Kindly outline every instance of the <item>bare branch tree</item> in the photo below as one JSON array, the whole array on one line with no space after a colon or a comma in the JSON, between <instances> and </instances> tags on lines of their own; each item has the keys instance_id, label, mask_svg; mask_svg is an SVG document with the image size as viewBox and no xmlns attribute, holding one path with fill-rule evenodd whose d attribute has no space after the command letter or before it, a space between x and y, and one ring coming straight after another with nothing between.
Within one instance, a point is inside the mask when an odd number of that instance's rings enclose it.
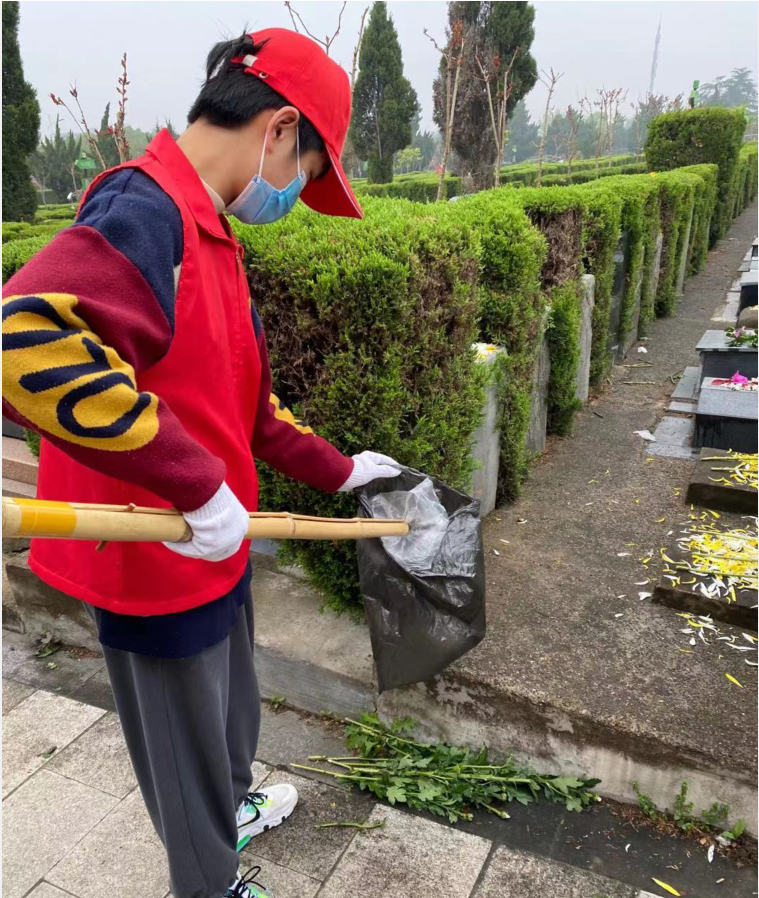
<instances>
[{"instance_id":1,"label":"bare branch tree","mask_svg":"<svg viewBox=\"0 0 759 898\"><path fill-rule=\"evenodd\" d=\"M500 76L501 61L499 56L494 56L489 62L488 67L483 64L478 54L475 54L475 59L481 74L481 80L485 83L492 131L495 146L494 187L500 186L500 170L502 162L506 117L506 108L514 86L510 78L519 50L518 46L514 52L510 62L503 74L503 89L500 88ZM491 85L495 81L496 92L495 105L493 99L493 93Z\"/></svg>"},{"instance_id":2,"label":"bare branch tree","mask_svg":"<svg viewBox=\"0 0 759 898\"><path fill-rule=\"evenodd\" d=\"M368 5L364 10L362 14L357 41L353 51L352 64L350 79L351 92L352 94L354 88L358 70L358 63L361 45L362 43L366 17L369 11Z\"/></svg>"},{"instance_id":3,"label":"bare branch tree","mask_svg":"<svg viewBox=\"0 0 759 898\"><path fill-rule=\"evenodd\" d=\"M542 180L542 173L551 104L552 97L557 83L564 73L556 73L551 66L550 74L542 70L539 80L548 88L548 92L545 109L539 150L538 171L536 185L540 187Z\"/></svg>"},{"instance_id":4,"label":"bare branch tree","mask_svg":"<svg viewBox=\"0 0 759 898\"><path fill-rule=\"evenodd\" d=\"M433 44L445 61L445 106L443 142L443 150L440 165L440 172L437 196L437 202L443 199L444 185L448 159L450 154L455 117L457 95L463 59L464 45L464 28L463 21L459 20L451 25L448 42L445 48L441 48L425 27L422 32Z\"/></svg>"},{"instance_id":5,"label":"bare branch tree","mask_svg":"<svg viewBox=\"0 0 759 898\"><path fill-rule=\"evenodd\" d=\"M577 155L577 144L579 129L584 116L581 111L574 108L571 104L567 107L566 116L568 125L566 143L566 152L568 164L568 173L571 174L572 168L572 164Z\"/></svg>"},{"instance_id":6,"label":"bare branch tree","mask_svg":"<svg viewBox=\"0 0 759 898\"><path fill-rule=\"evenodd\" d=\"M61 106L68 112L83 135L86 139L90 148L103 171L107 168L99 149L96 138L97 132L93 132L90 128L87 122L78 98L78 92L76 87L72 85L69 92L76 102L80 117L78 118L64 100L52 93L50 94L50 98L56 106Z\"/></svg>"},{"instance_id":7,"label":"bare branch tree","mask_svg":"<svg viewBox=\"0 0 759 898\"><path fill-rule=\"evenodd\" d=\"M331 37L328 35L323 39L318 38L308 29L299 13L293 7L290 0L285 0L284 4L288 10L296 33L300 33L298 26L299 23L304 32L323 47L328 55L332 44L340 33L342 18L344 12L347 5L347 0L344 1L339 13L337 28Z\"/></svg>"}]
</instances>

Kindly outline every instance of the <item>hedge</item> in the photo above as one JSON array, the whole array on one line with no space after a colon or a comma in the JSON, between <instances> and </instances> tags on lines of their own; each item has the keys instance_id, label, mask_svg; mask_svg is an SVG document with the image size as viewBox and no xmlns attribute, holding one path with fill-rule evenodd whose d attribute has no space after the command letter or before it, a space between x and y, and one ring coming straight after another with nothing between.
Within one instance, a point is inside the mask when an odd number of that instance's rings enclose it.
<instances>
[{"instance_id":1,"label":"hedge","mask_svg":"<svg viewBox=\"0 0 759 898\"><path fill-rule=\"evenodd\" d=\"M568 163L544 163L542 185L577 183L616 173L631 173L645 170L645 164L632 155L600 157L597 164L595 159L585 159L573 161L571 169ZM439 178L433 171L399 175L389 184L371 184L365 179L355 179L350 182L358 197L369 196L408 199L417 202L436 202ZM538 167L537 163L522 163L514 166L506 166L501 169L500 179L501 185L532 186L537 181ZM461 177L447 175L444 181L444 200L461 194Z\"/></svg>"},{"instance_id":2,"label":"hedge","mask_svg":"<svg viewBox=\"0 0 759 898\"><path fill-rule=\"evenodd\" d=\"M547 335L550 349L551 365L548 392L547 429L549 433L564 435L571 433L574 415L582 404L576 397L576 380L580 362L581 352L580 336L582 316L581 286L578 280L568 281L552 290L550 296L550 313Z\"/></svg>"},{"instance_id":3,"label":"hedge","mask_svg":"<svg viewBox=\"0 0 759 898\"><path fill-rule=\"evenodd\" d=\"M758 143L754 141L742 145L739 156L739 167L742 190L737 193L737 202L734 215L740 214L757 195L758 179L759 174L758 165Z\"/></svg>"},{"instance_id":4,"label":"hedge","mask_svg":"<svg viewBox=\"0 0 759 898\"><path fill-rule=\"evenodd\" d=\"M2 245L2 278L3 284L53 238L51 234L18 240L13 240Z\"/></svg>"},{"instance_id":5,"label":"hedge","mask_svg":"<svg viewBox=\"0 0 759 898\"><path fill-rule=\"evenodd\" d=\"M744 110L719 107L701 107L666 113L656 117L649 125L645 149L646 160L650 170L661 172L701 163L713 163L718 166L717 187L717 206L710 230L710 244L726 234L731 222L736 204L739 175L739 157L742 139L746 126Z\"/></svg>"},{"instance_id":6,"label":"hedge","mask_svg":"<svg viewBox=\"0 0 759 898\"><path fill-rule=\"evenodd\" d=\"M499 355L495 365L499 414L500 454L497 502L513 501L519 495L528 471L528 458L525 443L530 420L533 372L545 325L546 299L541 289L541 276L547 251L546 240L531 224L520 203L514 200L522 193L513 190L492 189L465 198L454 204L445 204L446 214L465 222L479 233L482 249L479 283L479 340L505 347L506 353Z\"/></svg>"},{"instance_id":7,"label":"hedge","mask_svg":"<svg viewBox=\"0 0 759 898\"><path fill-rule=\"evenodd\" d=\"M498 342L519 341L536 314L536 282L544 245L518 208L495 203L488 212L482 199L475 196L469 209L437 204L425 205L365 198L363 222L323 217L299 206L287 219L264 228L233 224L236 234L246 248L252 292L265 325L278 395L290 408L348 456L369 448L389 454L400 462L427 471L456 487L468 489L472 475L471 443L480 418L487 369L477 364L472 344L482 335L481 322ZM330 606L341 609L358 607L360 597L353 544L348 541L282 542L279 558L300 563ZM325 494L259 465L261 506L337 518L356 514L355 498L345 494ZM514 373L518 352L505 366Z\"/></svg>"},{"instance_id":8,"label":"hedge","mask_svg":"<svg viewBox=\"0 0 759 898\"><path fill-rule=\"evenodd\" d=\"M12 240L18 240L33 237L51 237L64 228L72 224L72 219L60 219L56 220L33 224L24 222L2 222L2 243L4 244Z\"/></svg>"},{"instance_id":9,"label":"hedge","mask_svg":"<svg viewBox=\"0 0 759 898\"><path fill-rule=\"evenodd\" d=\"M717 188L718 168L716 164L702 164L684 167L681 171L699 176L704 184L697 186L692 225L688 269L688 274L694 274L701 270L706 263L708 252L711 220L715 212L717 197Z\"/></svg>"}]
</instances>

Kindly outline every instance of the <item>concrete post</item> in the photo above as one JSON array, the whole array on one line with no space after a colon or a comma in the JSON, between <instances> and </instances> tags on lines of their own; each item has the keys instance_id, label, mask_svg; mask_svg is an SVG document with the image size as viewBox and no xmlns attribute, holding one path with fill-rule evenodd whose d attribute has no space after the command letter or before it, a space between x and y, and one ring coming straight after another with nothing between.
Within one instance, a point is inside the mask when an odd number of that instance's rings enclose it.
<instances>
[{"instance_id":1,"label":"concrete post","mask_svg":"<svg viewBox=\"0 0 759 898\"><path fill-rule=\"evenodd\" d=\"M498 413L497 384L493 382L487 386L481 422L474 435L472 457L481 464L472 476L471 496L480 500L480 517L484 518L495 506L499 467L500 449L500 433L497 426ZM477 360L479 364L492 366L498 357L506 351L502 348L491 344L477 343L475 347L478 353Z\"/></svg>"},{"instance_id":2,"label":"concrete post","mask_svg":"<svg viewBox=\"0 0 759 898\"><path fill-rule=\"evenodd\" d=\"M544 450L546 441L548 388L550 376L550 351L548 341L544 336L535 364L533 379L530 422L526 438L526 447L529 452L538 453Z\"/></svg>"},{"instance_id":3,"label":"concrete post","mask_svg":"<svg viewBox=\"0 0 759 898\"><path fill-rule=\"evenodd\" d=\"M576 381L576 397L583 403L587 402L589 394L589 384L592 343L592 324L594 304L595 278L591 273L581 276L581 296L582 312L580 334L580 342L581 352Z\"/></svg>"}]
</instances>

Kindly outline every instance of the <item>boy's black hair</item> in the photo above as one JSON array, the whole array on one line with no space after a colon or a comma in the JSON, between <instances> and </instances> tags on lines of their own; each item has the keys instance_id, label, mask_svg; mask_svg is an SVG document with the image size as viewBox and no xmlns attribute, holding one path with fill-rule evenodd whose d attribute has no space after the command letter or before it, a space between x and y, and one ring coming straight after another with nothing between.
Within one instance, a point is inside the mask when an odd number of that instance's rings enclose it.
<instances>
[{"instance_id":1,"label":"boy's black hair","mask_svg":"<svg viewBox=\"0 0 759 898\"><path fill-rule=\"evenodd\" d=\"M231 63L232 58L249 54L257 55L266 42L256 44L249 34L244 33L238 38L217 43L211 50L206 61L206 80L188 115L188 124L192 124L200 118L204 118L213 125L231 129L242 127L262 111L269 109L277 110L292 104L257 77L245 73L243 63ZM323 140L309 120L301 113L299 121L300 152L311 150L323 151L325 147Z\"/></svg>"}]
</instances>

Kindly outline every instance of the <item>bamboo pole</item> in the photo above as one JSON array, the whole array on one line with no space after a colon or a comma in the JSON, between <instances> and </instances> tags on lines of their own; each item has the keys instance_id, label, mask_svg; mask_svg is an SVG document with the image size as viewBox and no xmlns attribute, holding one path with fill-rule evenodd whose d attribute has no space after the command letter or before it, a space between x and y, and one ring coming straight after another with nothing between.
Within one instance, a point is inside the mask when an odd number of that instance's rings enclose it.
<instances>
[{"instance_id":1,"label":"bamboo pole","mask_svg":"<svg viewBox=\"0 0 759 898\"><path fill-rule=\"evenodd\" d=\"M182 515L174 509L57 502L42 500L2 497L2 534L4 538L15 537L57 538L102 541L178 542L191 539L192 534ZM247 538L292 539L359 539L393 535L404 536L409 534L409 524L401 519L328 518L279 512L251 512Z\"/></svg>"}]
</instances>

